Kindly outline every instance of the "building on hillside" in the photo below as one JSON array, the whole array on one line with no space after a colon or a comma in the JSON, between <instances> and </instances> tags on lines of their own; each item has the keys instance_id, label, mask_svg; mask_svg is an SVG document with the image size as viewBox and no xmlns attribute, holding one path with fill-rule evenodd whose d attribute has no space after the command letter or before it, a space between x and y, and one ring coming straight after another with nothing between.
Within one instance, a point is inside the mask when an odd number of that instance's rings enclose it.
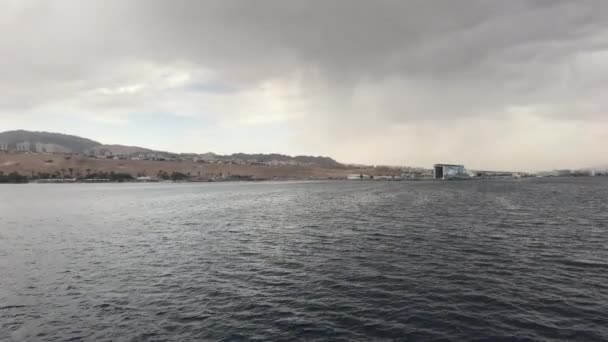
<instances>
[{"instance_id":1,"label":"building on hillside","mask_svg":"<svg viewBox=\"0 0 608 342\"><path fill-rule=\"evenodd\" d=\"M39 142L38 142L34 144L34 151L40 153L72 153L71 149L68 148L60 145L54 144L47 144Z\"/></svg>"},{"instance_id":2,"label":"building on hillside","mask_svg":"<svg viewBox=\"0 0 608 342\"><path fill-rule=\"evenodd\" d=\"M434 164L434 178L437 179L447 180L452 179L464 179L469 178L469 176L465 169L464 165L444 164Z\"/></svg>"},{"instance_id":3,"label":"building on hillside","mask_svg":"<svg viewBox=\"0 0 608 342\"><path fill-rule=\"evenodd\" d=\"M30 142L29 142L25 141L27 142L18 143L16 146L16 150L20 152L26 152L31 151L31 146Z\"/></svg>"},{"instance_id":4,"label":"building on hillside","mask_svg":"<svg viewBox=\"0 0 608 342\"><path fill-rule=\"evenodd\" d=\"M0 143L0 151L8 151L9 149L9 148L8 144L4 143Z\"/></svg>"}]
</instances>

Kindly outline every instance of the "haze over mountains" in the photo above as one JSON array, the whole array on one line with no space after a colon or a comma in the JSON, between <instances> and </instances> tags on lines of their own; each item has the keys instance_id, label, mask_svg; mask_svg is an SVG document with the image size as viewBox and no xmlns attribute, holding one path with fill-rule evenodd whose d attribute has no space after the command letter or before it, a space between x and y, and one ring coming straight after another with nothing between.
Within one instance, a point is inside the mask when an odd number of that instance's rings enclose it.
<instances>
[{"instance_id":1,"label":"haze over mountains","mask_svg":"<svg viewBox=\"0 0 608 342\"><path fill-rule=\"evenodd\" d=\"M315 156L291 156L279 154L253 154L237 153L229 155L220 155L210 152L202 154L180 154L163 151L157 151L141 147L112 144L105 144L89 139L77 136L50 132L38 132L22 130L0 132L0 149L37 152L46 152L103 155L110 155L131 156L151 153L162 156L181 155L190 155L211 160L222 160L237 159L247 161L269 162L273 161L282 162L290 162L328 167L338 167L343 165L329 157Z\"/></svg>"}]
</instances>

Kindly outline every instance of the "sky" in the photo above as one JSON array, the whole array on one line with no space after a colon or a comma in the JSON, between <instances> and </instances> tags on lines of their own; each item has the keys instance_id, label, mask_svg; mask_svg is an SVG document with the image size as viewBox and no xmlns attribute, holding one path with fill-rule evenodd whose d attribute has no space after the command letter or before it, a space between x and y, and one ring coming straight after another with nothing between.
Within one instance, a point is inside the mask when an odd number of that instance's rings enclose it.
<instances>
[{"instance_id":1,"label":"sky","mask_svg":"<svg viewBox=\"0 0 608 342\"><path fill-rule=\"evenodd\" d=\"M16 129L52 131L84 136L105 143L133 145L177 152L268 153L328 155L342 162L427 167L439 162L464 164L473 169L528 171L608 165L608 97L605 93L608 77L608 2L601 0L521 0L499 1L477 0L255 0L4 0L0 18L0 131Z\"/></svg>"}]
</instances>

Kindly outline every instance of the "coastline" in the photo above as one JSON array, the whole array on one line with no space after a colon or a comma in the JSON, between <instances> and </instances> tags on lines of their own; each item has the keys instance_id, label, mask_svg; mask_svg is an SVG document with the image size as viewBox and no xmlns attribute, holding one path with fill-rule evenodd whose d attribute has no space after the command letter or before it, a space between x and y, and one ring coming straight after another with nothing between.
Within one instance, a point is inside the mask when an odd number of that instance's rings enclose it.
<instances>
[{"instance_id":1,"label":"coastline","mask_svg":"<svg viewBox=\"0 0 608 342\"><path fill-rule=\"evenodd\" d=\"M271 180L320 180L345 179L352 174L361 174L375 176L396 177L401 175L403 169L399 167L384 167L364 166L360 167L343 165L333 167L310 164L304 165L270 165L198 162L190 161L130 160L93 158L83 155L48 154L40 153L0 153L0 175L12 178L9 183L22 182L25 176L29 182L40 180L48 182L74 182L74 180L90 182L125 181L133 181L138 180L151 182L168 180L179 181L205 182L210 181L248 181Z\"/></svg>"}]
</instances>

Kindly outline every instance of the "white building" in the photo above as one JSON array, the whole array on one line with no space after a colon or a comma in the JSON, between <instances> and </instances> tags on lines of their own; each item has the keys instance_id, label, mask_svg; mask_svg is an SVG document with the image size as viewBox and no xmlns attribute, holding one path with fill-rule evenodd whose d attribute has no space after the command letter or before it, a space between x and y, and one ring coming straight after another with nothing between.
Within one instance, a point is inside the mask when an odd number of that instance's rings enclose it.
<instances>
[{"instance_id":1,"label":"white building","mask_svg":"<svg viewBox=\"0 0 608 342\"><path fill-rule=\"evenodd\" d=\"M18 143L16 146L17 151L24 152L31 151L31 145L30 143L26 141L27 142Z\"/></svg>"},{"instance_id":2,"label":"white building","mask_svg":"<svg viewBox=\"0 0 608 342\"><path fill-rule=\"evenodd\" d=\"M71 153L71 149L65 147L60 145L54 144L48 144L37 142L34 146L34 150L39 153Z\"/></svg>"},{"instance_id":3,"label":"white building","mask_svg":"<svg viewBox=\"0 0 608 342\"><path fill-rule=\"evenodd\" d=\"M469 176L465 169L464 165L442 164L434 164L434 178L437 179L449 180L450 179L462 179L469 178Z\"/></svg>"},{"instance_id":4,"label":"white building","mask_svg":"<svg viewBox=\"0 0 608 342\"><path fill-rule=\"evenodd\" d=\"M8 151L9 149L8 144L2 143L0 143L0 151Z\"/></svg>"}]
</instances>

